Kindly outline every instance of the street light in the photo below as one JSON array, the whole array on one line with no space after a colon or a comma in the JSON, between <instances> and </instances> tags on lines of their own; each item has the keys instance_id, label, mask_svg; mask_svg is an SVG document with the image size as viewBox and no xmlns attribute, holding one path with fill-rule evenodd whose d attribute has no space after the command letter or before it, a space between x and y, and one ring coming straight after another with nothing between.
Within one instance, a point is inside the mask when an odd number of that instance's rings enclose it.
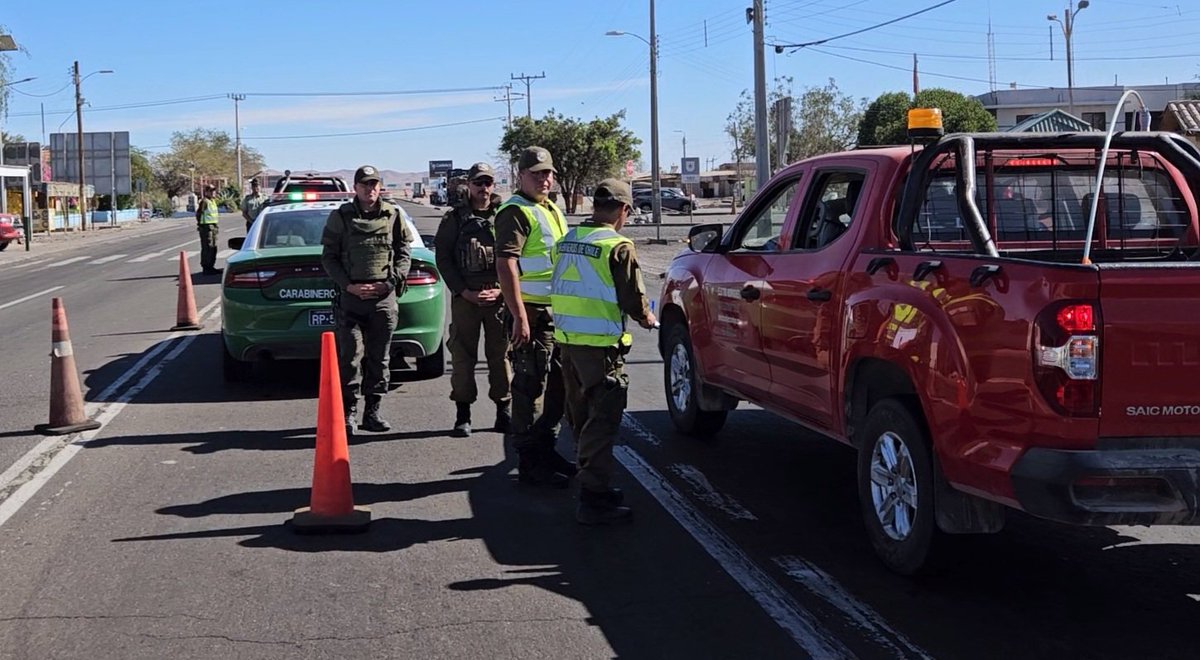
<instances>
[{"instance_id":1,"label":"street light","mask_svg":"<svg viewBox=\"0 0 1200 660\"><path fill-rule=\"evenodd\" d=\"M1071 7L1074 3L1070 1L1064 12L1064 17L1062 21L1054 14L1047 15L1047 20L1059 23L1065 37L1069 106L1069 112L1074 116L1073 87L1073 55L1071 42L1075 16L1082 10L1089 6L1089 0L1079 0L1077 8Z\"/></svg>"},{"instance_id":2,"label":"street light","mask_svg":"<svg viewBox=\"0 0 1200 660\"><path fill-rule=\"evenodd\" d=\"M84 162L82 108L83 100L81 93L81 82L96 74L112 74L113 70L99 70L80 77L78 61L74 61L73 78L75 87L77 130L77 142L79 177L79 205L81 217L81 230L86 232L87 226ZM115 203L115 191L113 191L113 198Z\"/></svg>"},{"instance_id":3,"label":"street light","mask_svg":"<svg viewBox=\"0 0 1200 660\"><path fill-rule=\"evenodd\" d=\"M650 0L649 8L650 32L653 42L637 34L625 31L612 30L605 32L606 36L630 36L640 39L648 45L650 50L650 99L651 121L651 160L652 218L656 228L656 236L653 242L662 245L661 230L662 211L658 135L657 80L657 39L655 29L655 7L654 0Z\"/></svg>"}]
</instances>

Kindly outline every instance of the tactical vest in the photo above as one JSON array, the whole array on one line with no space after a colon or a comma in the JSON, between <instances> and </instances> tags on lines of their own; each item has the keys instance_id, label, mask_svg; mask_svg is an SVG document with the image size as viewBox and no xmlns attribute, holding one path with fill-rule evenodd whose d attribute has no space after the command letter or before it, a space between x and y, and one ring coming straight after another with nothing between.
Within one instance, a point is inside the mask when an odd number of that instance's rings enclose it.
<instances>
[{"instance_id":1,"label":"tactical vest","mask_svg":"<svg viewBox=\"0 0 1200 660\"><path fill-rule=\"evenodd\" d=\"M520 288L524 302L545 305L550 304L550 283L554 270L550 252L552 247L566 232L566 223L556 206L551 203L545 205L537 204L520 195L515 194L499 208L498 212L510 206L516 206L526 217L530 226L530 233L525 242L518 263L520 267Z\"/></svg>"},{"instance_id":2,"label":"tactical vest","mask_svg":"<svg viewBox=\"0 0 1200 660\"><path fill-rule=\"evenodd\" d=\"M625 329L626 319L619 306L610 264L613 250L623 244L633 243L610 227L581 226L571 230L553 248L554 265L551 299L557 341L570 345L609 347L631 345L632 337Z\"/></svg>"},{"instance_id":3,"label":"tactical vest","mask_svg":"<svg viewBox=\"0 0 1200 660\"><path fill-rule=\"evenodd\" d=\"M219 210L216 200L206 199L201 199L201 216L199 220L199 224L218 224L219 218L218 214Z\"/></svg>"},{"instance_id":4,"label":"tactical vest","mask_svg":"<svg viewBox=\"0 0 1200 660\"><path fill-rule=\"evenodd\" d=\"M338 213L343 222L342 260L352 282L361 283L385 281L389 279L393 265L392 229L399 216L394 206L381 202L380 214L375 218L360 218L357 205L351 202L339 206Z\"/></svg>"},{"instance_id":5,"label":"tactical vest","mask_svg":"<svg viewBox=\"0 0 1200 660\"><path fill-rule=\"evenodd\" d=\"M455 209L458 231L455 253L456 264L466 283L468 289L479 290L497 287L497 280L494 249L495 243L495 230L491 220L477 215L475 211L467 205L460 205Z\"/></svg>"}]
</instances>

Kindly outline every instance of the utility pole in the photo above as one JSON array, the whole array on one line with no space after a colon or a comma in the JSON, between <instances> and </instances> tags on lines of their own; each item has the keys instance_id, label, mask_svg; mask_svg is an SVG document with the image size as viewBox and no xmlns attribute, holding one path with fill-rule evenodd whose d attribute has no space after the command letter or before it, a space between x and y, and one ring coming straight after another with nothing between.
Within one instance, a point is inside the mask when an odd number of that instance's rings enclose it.
<instances>
[{"instance_id":1,"label":"utility pole","mask_svg":"<svg viewBox=\"0 0 1200 660\"><path fill-rule=\"evenodd\" d=\"M753 22L755 94L756 172L756 184L758 189L762 189L768 181L770 174L770 166L767 118L767 98L765 72L764 38L764 0L754 0L753 7L747 10L748 16Z\"/></svg>"},{"instance_id":2,"label":"utility pole","mask_svg":"<svg viewBox=\"0 0 1200 660\"><path fill-rule=\"evenodd\" d=\"M1078 13L1089 6L1089 0L1079 0L1078 5L1074 7L1074 2L1070 1L1064 12L1063 19L1059 20L1057 16L1053 14L1047 16L1048 21L1059 23L1064 35L1066 50L1069 113L1074 115L1075 111L1073 97L1073 61L1072 40L1075 18Z\"/></svg>"},{"instance_id":3,"label":"utility pole","mask_svg":"<svg viewBox=\"0 0 1200 660\"><path fill-rule=\"evenodd\" d=\"M82 110L81 81L78 61L74 61L73 72L73 80L75 88L76 113L77 121L77 146L79 177L79 206L81 217L81 231L87 231L86 210L87 205L85 193Z\"/></svg>"},{"instance_id":4,"label":"utility pole","mask_svg":"<svg viewBox=\"0 0 1200 660\"><path fill-rule=\"evenodd\" d=\"M527 103L527 118L531 119L531 91L530 87L532 80L543 79L546 77L544 71L539 75L527 75L523 73L519 76L510 74L510 80L520 80L524 82L527 90L525 96Z\"/></svg>"},{"instance_id":5,"label":"utility pole","mask_svg":"<svg viewBox=\"0 0 1200 660\"><path fill-rule=\"evenodd\" d=\"M654 242L660 244L667 244L661 237L662 213L659 137L657 75L658 45L658 38L656 30L655 0L650 0L649 7L651 109L652 203L652 216L656 231Z\"/></svg>"},{"instance_id":6,"label":"utility pole","mask_svg":"<svg viewBox=\"0 0 1200 660\"><path fill-rule=\"evenodd\" d=\"M506 102L507 106L507 119L506 128L511 130L512 122L512 100L522 98L522 96L519 92L515 97L512 93L512 85L508 83L505 87L505 94L503 98L493 99L497 102Z\"/></svg>"},{"instance_id":7,"label":"utility pole","mask_svg":"<svg viewBox=\"0 0 1200 660\"><path fill-rule=\"evenodd\" d=\"M242 163L242 152L240 138L240 127L239 102L245 99L245 94L229 94L228 96L234 101L235 107L235 147L237 163L237 177L239 194L244 194L244 185Z\"/></svg>"}]
</instances>

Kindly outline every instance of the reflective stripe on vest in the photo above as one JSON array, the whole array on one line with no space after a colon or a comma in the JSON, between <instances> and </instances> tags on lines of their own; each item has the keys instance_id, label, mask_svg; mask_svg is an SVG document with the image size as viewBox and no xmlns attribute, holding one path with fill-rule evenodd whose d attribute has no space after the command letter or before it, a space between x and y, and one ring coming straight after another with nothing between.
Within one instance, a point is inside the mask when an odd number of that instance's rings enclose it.
<instances>
[{"instance_id":1,"label":"reflective stripe on vest","mask_svg":"<svg viewBox=\"0 0 1200 660\"><path fill-rule=\"evenodd\" d=\"M551 301L553 308L556 340L569 345L608 347L631 344L631 337L625 330L625 316L620 309L610 265L613 249L632 242L609 227L577 227L569 232L554 246L553 253L555 265L552 281Z\"/></svg>"},{"instance_id":2,"label":"reflective stripe on vest","mask_svg":"<svg viewBox=\"0 0 1200 660\"><path fill-rule=\"evenodd\" d=\"M202 201L202 214L198 224L218 224L218 206L215 200L206 199Z\"/></svg>"},{"instance_id":3,"label":"reflective stripe on vest","mask_svg":"<svg viewBox=\"0 0 1200 660\"><path fill-rule=\"evenodd\" d=\"M530 233L525 242L518 263L520 267L520 288L524 302L540 304L549 304L549 282L553 273L553 263L550 256L551 247L566 234L565 222L557 208L551 202L550 207L535 203L522 196L515 194L500 207L497 213L509 206L516 206L526 217L530 225Z\"/></svg>"}]
</instances>

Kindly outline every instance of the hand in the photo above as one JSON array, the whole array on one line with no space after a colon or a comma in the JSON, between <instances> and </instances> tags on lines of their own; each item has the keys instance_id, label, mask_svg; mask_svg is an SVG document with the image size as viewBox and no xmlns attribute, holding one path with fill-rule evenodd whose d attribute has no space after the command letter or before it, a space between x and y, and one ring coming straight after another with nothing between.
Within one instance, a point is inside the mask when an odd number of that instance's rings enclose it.
<instances>
[{"instance_id":1,"label":"hand","mask_svg":"<svg viewBox=\"0 0 1200 660\"><path fill-rule=\"evenodd\" d=\"M511 342L514 347L520 347L530 342L531 334L528 318L523 314L518 318L513 319L513 325L510 337Z\"/></svg>"},{"instance_id":2,"label":"hand","mask_svg":"<svg viewBox=\"0 0 1200 660\"><path fill-rule=\"evenodd\" d=\"M658 327L658 321L653 312L648 312L646 317L638 321L643 328L650 330Z\"/></svg>"},{"instance_id":3,"label":"hand","mask_svg":"<svg viewBox=\"0 0 1200 660\"><path fill-rule=\"evenodd\" d=\"M475 305L480 305L480 292L467 289L464 289L460 294L462 298Z\"/></svg>"},{"instance_id":4,"label":"hand","mask_svg":"<svg viewBox=\"0 0 1200 660\"><path fill-rule=\"evenodd\" d=\"M365 283L361 284L351 284L346 288L347 292L361 299L368 300L378 298L382 295L382 285L377 283Z\"/></svg>"},{"instance_id":5,"label":"hand","mask_svg":"<svg viewBox=\"0 0 1200 660\"><path fill-rule=\"evenodd\" d=\"M488 305L493 304L499 300L502 292L498 289L489 289L476 292L477 304L484 305Z\"/></svg>"}]
</instances>

